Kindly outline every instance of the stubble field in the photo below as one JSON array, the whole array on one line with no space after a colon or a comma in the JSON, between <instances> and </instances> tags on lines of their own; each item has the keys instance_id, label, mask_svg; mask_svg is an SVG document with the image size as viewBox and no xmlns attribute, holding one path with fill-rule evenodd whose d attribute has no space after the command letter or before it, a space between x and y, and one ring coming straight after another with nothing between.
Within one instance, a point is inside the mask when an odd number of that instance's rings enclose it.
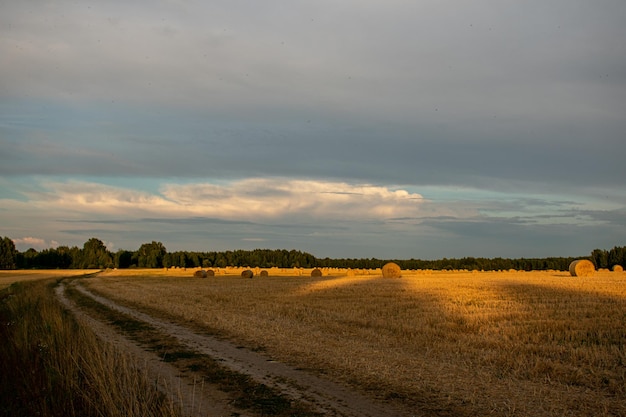
<instances>
[{"instance_id":1,"label":"stubble field","mask_svg":"<svg viewBox=\"0 0 626 417\"><path fill-rule=\"evenodd\" d=\"M0 290L7 288L11 283L18 282L37 281L49 278L57 278L83 275L87 273L93 273L98 271L90 270L60 270L0 270Z\"/></svg>"},{"instance_id":2,"label":"stubble field","mask_svg":"<svg viewBox=\"0 0 626 417\"><path fill-rule=\"evenodd\" d=\"M626 415L626 273L598 272L592 277L574 278L567 272L431 272L405 271L400 279L383 278L375 271L362 275L347 275L339 271L327 271L323 277L310 278L310 271L270 270L268 277L242 278L237 270L220 271L216 277L194 278L192 270L115 270L84 280L85 285L111 298L140 307L154 315L163 315L219 334L250 348L263 350L276 359L357 387L374 396L413 408L416 415L472 415L579 416Z\"/></svg>"}]
</instances>

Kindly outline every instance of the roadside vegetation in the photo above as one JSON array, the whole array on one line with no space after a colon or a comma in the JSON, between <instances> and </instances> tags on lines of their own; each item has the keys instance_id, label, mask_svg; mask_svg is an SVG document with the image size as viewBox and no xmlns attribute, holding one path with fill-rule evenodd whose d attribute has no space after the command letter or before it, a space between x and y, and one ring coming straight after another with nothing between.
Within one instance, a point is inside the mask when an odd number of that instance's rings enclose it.
<instances>
[{"instance_id":1,"label":"roadside vegetation","mask_svg":"<svg viewBox=\"0 0 626 417\"><path fill-rule=\"evenodd\" d=\"M626 335L623 324L626 317L626 274L606 271L583 278L572 277L566 272L403 272L401 279L385 279L377 275L309 277L280 275L248 279L234 274L203 278L193 278L193 271L173 270L120 270L107 272L82 282L92 290L150 313L226 336L252 349L263 349L277 359L352 385L380 399L399 402L426 415L589 416L626 416Z\"/></svg>"},{"instance_id":2,"label":"roadside vegetation","mask_svg":"<svg viewBox=\"0 0 626 417\"><path fill-rule=\"evenodd\" d=\"M159 392L128 356L103 343L88 329L79 324L55 299L53 290L56 280L17 282L0 291L0 415L19 417L23 416L104 417L176 417L180 415L178 409Z\"/></svg>"}]
</instances>

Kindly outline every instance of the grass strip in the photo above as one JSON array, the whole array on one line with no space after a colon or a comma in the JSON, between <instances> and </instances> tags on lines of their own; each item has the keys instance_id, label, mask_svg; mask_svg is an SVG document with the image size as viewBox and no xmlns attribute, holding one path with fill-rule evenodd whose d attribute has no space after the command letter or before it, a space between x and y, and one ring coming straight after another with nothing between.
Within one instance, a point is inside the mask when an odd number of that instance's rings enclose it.
<instances>
[{"instance_id":1,"label":"grass strip","mask_svg":"<svg viewBox=\"0 0 626 417\"><path fill-rule=\"evenodd\" d=\"M110 345L101 343L92 331L79 323L60 304L54 295L55 280L47 280L13 284L0 292L0 415L13 416L28 416L141 417L179 417L179 411L147 379L137 368L128 356L116 350Z\"/></svg>"}]
</instances>

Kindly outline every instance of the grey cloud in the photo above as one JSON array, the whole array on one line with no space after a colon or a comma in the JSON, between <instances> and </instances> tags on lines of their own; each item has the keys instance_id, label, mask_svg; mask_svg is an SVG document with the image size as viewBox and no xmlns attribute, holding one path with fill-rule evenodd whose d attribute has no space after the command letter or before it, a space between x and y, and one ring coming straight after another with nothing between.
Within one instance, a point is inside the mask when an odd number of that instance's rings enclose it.
<instances>
[{"instance_id":1,"label":"grey cloud","mask_svg":"<svg viewBox=\"0 0 626 417\"><path fill-rule=\"evenodd\" d=\"M254 223L246 221L236 221L220 219L216 218L198 217L191 217L189 218L143 218L138 220L139 222L150 223L160 223L175 224L196 225L209 224L232 225L253 225Z\"/></svg>"},{"instance_id":2,"label":"grey cloud","mask_svg":"<svg viewBox=\"0 0 626 417\"><path fill-rule=\"evenodd\" d=\"M604 222L608 225L619 228L626 228L626 207L624 207L620 209L610 210L579 210L574 213L580 216L587 216L591 219L598 221Z\"/></svg>"},{"instance_id":3,"label":"grey cloud","mask_svg":"<svg viewBox=\"0 0 626 417\"><path fill-rule=\"evenodd\" d=\"M190 217L188 218L149 218L127 219L83 219L79 220L65 219L59 219L58 222L69 223L102 224L120 224L143 223L154 223L175 224L192 225L211 224L234 225L251 225L255 223L244 221L237 221L214 218L202 217Z\"/></svg>"},{"instance_id":4,"label":"grey cloud","mask_svg":"<svg viewBox=\"0 0 626 417\"><path fill-rule=\"evenodd\" d=\"M121 126L101 127L96 131L76 127L70 121L65 132L19 133L20 141L9 141L4 148L0 170L3 175L91 175L114 176L135 175L151 177L238 178L253 176L283 176L329 178L344 178L377 183L460 185L491 189L509 190L512 186L526 192L532 186L537 191L573 190L581 186L622 187L626 169L620 158L625 144L613 144L613 134L598 126L599 141L589 140L594 134L587 128L561 132L551 128L544 133L547 141L540 143L541 134L526 136L519 132L505 142L492 135L479 138L469 130L464 140L460 132L446 128L441 131L426 125L414 131L385 126L364 125L357 129L348 126L322 127L296 127L280 125L250 124L241 127L235 122L182 118L170 115L138 116L140 126L131 125L119 132ZM610 152L598 152L597 148L614 150ZM92 139L89 143L82 140L86 135ZM56 155L44 149L56 149ZM529 144L528 137L535 138Z\"/></svg>"},{"instance_id":5,"label":"grey cloud","mask_svg":"<svg viewBox=\"0 0 626 417\"><path fill-rule=\"evenodd\" d=\"M116 248L135 250L143 243L155 240L163 242L169 251L180 250L214 250L255 249L260 243L263 247L284 249L295 248L303 250L312 250L315 246L318 251L326 249L323 244L315 243L320 240L311 236L317 232L340 232L346 235L347 242L352 240L345 232L350 229L343 225L334 226L329 224L319 225L279 224L261 224L241 222L198 222L194 221L188 222L183 219L174 219L170 222L166 219L158 220L159 229L150 231L137 227L128 227L128 223L120 222L125 227L89 228L72 228L59 231L78 246L91 237L96 236L101 239L113 242ZM347 253L356 254L351 248L347 247ZM334 242L333 233L328 241ZM106 224L114 227L114 222Z\"/></svg>"},{"instance_id":6,"label":"grey cloud","mask_svg":"<svg viewBox=\"0 0 626 417\"><path fill-rule=\"evenodd\" d=\"M490 219L479 221L428 221L426 225L451 236L451 240L458 239L458 243L454 250L458 253L466 253L461 256L479 256L485 252L496 254L492 256L515 257L522 253L527 257L568 256L581 256L587 254L594 248L605 248L612 247L619 236L624 237L624 231L616 232L613 228L605 226L580 226L553 224L533 224L517 219L509 219L501 221Z\"/></svg>"}]
</instances>

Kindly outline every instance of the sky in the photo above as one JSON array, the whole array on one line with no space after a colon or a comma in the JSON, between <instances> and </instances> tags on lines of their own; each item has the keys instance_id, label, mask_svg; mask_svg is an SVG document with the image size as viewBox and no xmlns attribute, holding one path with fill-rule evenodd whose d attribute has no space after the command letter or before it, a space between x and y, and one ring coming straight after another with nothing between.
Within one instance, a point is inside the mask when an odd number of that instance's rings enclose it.
<instances>
[{"instance_id":1,"label":"sky","mask_svg":"<svg viewBox=\"0 0 626 417\"><path fill-rule=\"evenodd\" d=\"M620 0L475 0L466 2L445 0L246 1L242 0L80 1L0 0L0 235L12 238L19 250L81 245L93 236L103 241L110 250L137 250L141 244L160 240L168 250L211 251L261 248L299 250L330 258L429 259L472 257L586 256L593 250L626 245L626 1Z\"/></svg>"}]
</instances>

